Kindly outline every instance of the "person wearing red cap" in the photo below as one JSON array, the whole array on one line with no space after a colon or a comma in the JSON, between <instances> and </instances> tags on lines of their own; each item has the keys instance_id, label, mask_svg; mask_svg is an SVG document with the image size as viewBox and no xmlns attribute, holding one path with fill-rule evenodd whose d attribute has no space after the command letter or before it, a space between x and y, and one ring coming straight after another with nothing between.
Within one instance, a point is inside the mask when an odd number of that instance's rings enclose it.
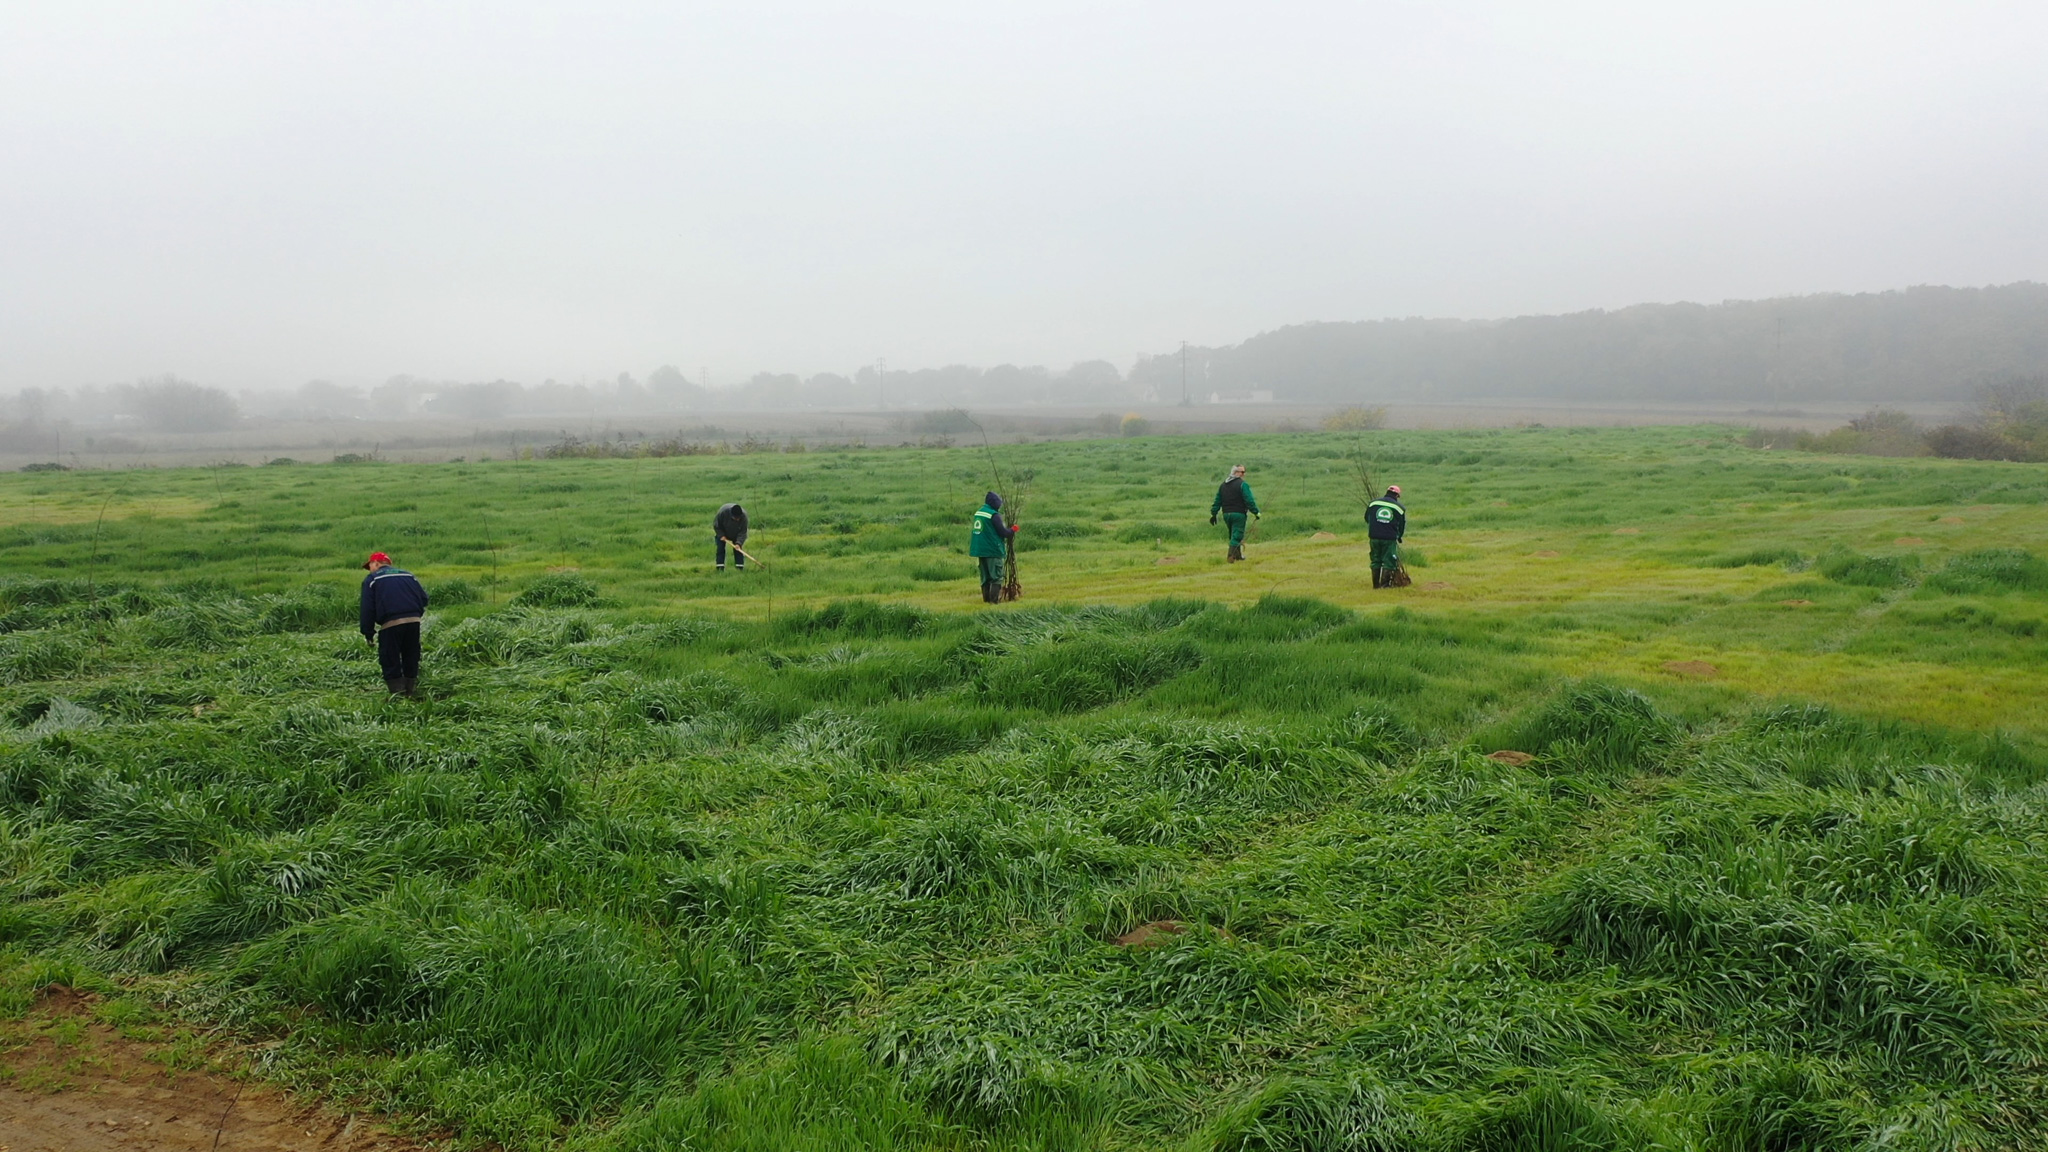
<instances>
[{"instance_id":1,"label":"person wearing red cap","mask_svg":"<svg viewBox=\"0 0 2048 1152\"><path fill-rule=\"evenodd\" d=\"M362 582L360 601L360 629L366 640L375 642L383 677L388 691L396 695L413 696L419 675L421 622L430 597L411 573L394 566L389 555L379 550L372 553L362 567L369 572Z\"/></svg>"},{"instance_id":2,"label":"person wearing red cap","mask_svg":"<svg viewBox=\"0 0 2048 1152\"><path fill-rule=\"evenodd\" d=\"M1400 500L1401 490L1398 485L1390 485L1383 497L1369 503L1366 510L1373 584L1374 589L1392 586L1395 572L1400 568L1398 547L1405 534L1405 509Z\"/></svg>"}]
</instances>

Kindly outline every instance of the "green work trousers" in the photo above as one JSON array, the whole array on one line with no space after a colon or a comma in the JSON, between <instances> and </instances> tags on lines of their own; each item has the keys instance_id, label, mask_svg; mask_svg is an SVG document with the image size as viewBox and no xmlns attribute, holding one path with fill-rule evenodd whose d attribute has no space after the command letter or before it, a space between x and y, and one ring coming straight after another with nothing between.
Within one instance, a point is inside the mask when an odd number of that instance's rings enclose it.
<instances>
[{"instance_id":1,"label":"green work trousers","mask_svg":"<svg viewBox=\"0 0 2048 1152\"><path fill-rule=\"evenodd\" d=\"M1247 514L1240 512L1223 512L1222 517L1228 529L1229 535L1229 545L1234 548L1241 548L1243 543L1247 524Z\"/></svg>"},{"instance_id":2,"label":"green work trousers","mask_svg":"<svg viewBox=\"0 0 2048 1152\"><path fill-rule=\"evenodd\" d=\"M1004 581L1005 573L1005 557L978 557L980 576L980 580L984 585L992 583L1000 584Z\"/></svg>"},{"instance_id":3,"label":"green work trousers","mask_svg":"<svg viewBox=\"0 0 2048 1152\"><path fill-rule=\"evenodd\" d=\"M1370 547L1370 567L1375 570L1385 569L1389 570L1399 567L1398 541L1394 540L1371 539L1369 543Z\"/></svg>"}]
</instances>

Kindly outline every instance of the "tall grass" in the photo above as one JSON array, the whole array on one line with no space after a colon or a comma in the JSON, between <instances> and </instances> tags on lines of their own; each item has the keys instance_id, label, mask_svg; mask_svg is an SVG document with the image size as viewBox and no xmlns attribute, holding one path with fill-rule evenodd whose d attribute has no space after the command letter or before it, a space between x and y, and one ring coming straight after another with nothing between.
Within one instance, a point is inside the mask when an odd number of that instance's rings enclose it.
<instances>
[{"instance_id":1,"label":"tall grass","mask_svg":"<svg viewBox=\"0 0 2048 1152\"><path fill-rule=\"evenodd\" d=\"M687 603L705 587L672 565L545 574L565 552L641 552L584 495L617 496L605 460L503 466L534 503L562 502L549 538L491 542L524 557L492 597L435 596L423 698L387 700L354 625L353 574L230 583L211 559L171 560L141 522L121 525L118 569L0 581L0 1004L18 1012L41 981L82 979L274 1039L272 1071L510 1148L1327 1149L2035 1147L2048 1123L2041 1090L2047 755L2026 737L1632 674L1574 672L1585 653L1709 639L1768 608L1769 644L1801 627L1767 567L1823 557L1799 598L1844 606L1799 644L1828 639L1864 608L2030 612L2039 561L2018 548L1929 556L1925 586L1891 604L1923 571L1837 531L1723 552L1605 529L1648 513L1651 496L1570 494L1622 465L1566 461L1607 437L1550 432L1390 441L1379 462L1446 486L1431 516L1487 534L1551 515L1607 518L1577 545L1725 584L1684 602L1638 598L1347 606L1256 585L1229 606L1191 597L950 612L891 599L952 513L884 460L873 506L809 505L801 534L760 505L760 540L812 550L719 590L731 614ZM1161 587L1202 587L1196 562L1156 567L1150 544L1184 530L1162 494L1181 466L1135 440L1130 463L1078 478L1037 562L1066 580L1136 556ZM1859 514L1937 482L2020 509L2032 481L1905 460L1857 477L1760 460L1761 489L1702 458L1680 480L1721 497L1826 502ZM844 491L848 454L655 460L818 498ZM73 558L78 534L57 523L7 529L25 564ZM1493 473L1551 476L1544 515L1494 506ZM274 478L276 505L308 527L342 513ZM349 472L356 496L420 479L382 467ZM1311 440L1270 442L1277 459L1303 461ZM1431 570L1473 579L1453 548Z\"/></svg>"}]
</instances>

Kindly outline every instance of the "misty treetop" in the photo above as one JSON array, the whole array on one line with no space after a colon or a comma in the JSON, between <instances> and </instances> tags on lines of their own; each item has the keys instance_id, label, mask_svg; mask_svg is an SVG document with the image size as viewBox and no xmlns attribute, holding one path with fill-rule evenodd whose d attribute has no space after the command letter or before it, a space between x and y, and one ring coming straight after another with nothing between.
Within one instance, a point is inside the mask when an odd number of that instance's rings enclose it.
<instances>
[{"instance_id":1,"label":"misty treetop","mask_svg":"<svg viewBox=\"0 0 2048 1152\"><path fill-rule=\"evenodd\" d=\"M1538 398L1649 402L1750 401L1878 401L1967 399L1987 380L2048 372L2048 285L2023 282L1987 288L1918 287L1879 293L1827 294L1714 304L1642 304L1617 310L1491 320L1413 319L1295 324L1227 346L1186 349L1186 372L1193 397L1270 387L1280 400L1318 402ZM1181 396L1182 355L1178 350L1140 359L1130 375L1133 383L1168 399Z\"/></svg>"},{"instance_id":2,"label":"misty treetop","mask_svg":"<svg viewBox=\"0 0 2048 1152\"><path fill-rule=\"evenodd\" d=\"M453 420L789 409L934 409L1154 403L1263 394L1277 401L1343 404L1512 398L1649 403L1964 400L1997 381L2048 375L2048 285L2023 282L1988 288L1919 287L1873 294L1828 294L1714 304L1643 304L1617 310L1491 320L1419 319L1300 323L1236 343L1140 357L1127 375L1106 360L1080 361L1063 370L1011 364L891 369L881 362L844 373L756 373L741 383L711 387L671 365L589 382L458 381L399 375L368 389L315 380L287 390L228 392L168 376L108 387L28 389L0 401L0 447L40 450L52 427L68 421L158 432L221 432L247 417L321 420L432 417Z\"/></svg>"}]
</instances>

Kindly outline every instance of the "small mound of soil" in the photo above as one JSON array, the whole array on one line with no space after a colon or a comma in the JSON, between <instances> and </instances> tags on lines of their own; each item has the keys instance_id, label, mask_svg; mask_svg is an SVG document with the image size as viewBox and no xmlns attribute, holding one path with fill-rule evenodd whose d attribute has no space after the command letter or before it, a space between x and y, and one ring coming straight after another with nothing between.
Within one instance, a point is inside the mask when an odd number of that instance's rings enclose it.
<instances>
[{"instance_id":1,"label":"small mound of soil","mask_svg":"<svg viewBox=\"0 0 2048 1152\"><path fill-rule=\"evenodd\" d=\"M1174 920L1160 920L1143 924L1114 939L1113 943L1120 947L1133 948L1153 947L1170 942L1173 938L1187 931L1189 927L1186 923Z\"/></svg>"},{"instance_id":2,"label":"small mound of soil","mask_svg":"<svg viewBox=\"0 0 2048 1152\"><path fill-rule=\"evenodd\" d=\"M1432 581L1423 585L1424 590L1449 590L1454 587L1451 583L1443 581Z\"/></svg>"},{"instance_id":3,"label":"small mound of soil","mask_svg":"<svg viewBox=\"0 0 2048 1152\"><path fill-rule=\"evenodd\" d=\"M1942 524L1961 524L1965 523L1965 519L1959 516L1950 515L1941 517L1936 522Z\"/></svg>"},{"instance_id":4,"label":"small mound of soil","mask_svg":"<svg viewBox=\"0 0 2048 1152\"><path fill-rule=\"evenodd\" d=\"M1665 662L1662 666L1663 669L1676 674L1688 676L1711 677L1718 675L1718 668L1710 663L1699 660Z\"/></svg>"},{"instance_id":5,"label":"small mound of soil","mask_svg":"<svg viewBox=\"0 0 2048 1152\"><path fill-rule=\"evenodd\" d=\"M1906 536L1895 538L1893 544L1901 546L1914 546L1921 545L1925 543L1924 539L1918 537Z\"/></svg>"},{"instance_id":6,"label":"small mound of soil","mask_svg":"<svg viewBox=\"0 0 2048 1152\"><path fill-rule=\"evenodd\" d=\"M1311 536L1311 540L1321 541L1334 540L1338 537L1333 533L1322 531L1318 531Z\"/></svg>"},{"instance_id":7,"label":"small mound of soil","mask_svg":"<svg viewBox=\"0 0 2048 1152\"><path fill-rule=\"evenodd\" d=\"M1795 598L1778 601L1781 605L1799 607L1809 606L1814 602L1808 599L1803 599Z\"/></svg>"},{"instance_id":8,"label":"small mound of soil","mask_svg":"<svg viewBox=\"0 0 2048 1152\"><path fill-rule=\"evenodd\" d=\"M1161 556L1154 563L1160 565L1176 564L1180 562L1180 558L1176 556Z\"/></svg>"},{"instance_id":9,"label":"small mound of soil","mask_svg":"<svg viewBox=\"0 0 2048 1152\"><path fill-rule=\"evenodd\" d=\"M1534 558L1541 558L1546 559L1559 557L1560 553L1554 550L1543 550L1529 554Z\"/></svg>"},{"instance_id":10,"label":"small mound of soil","mask_svg":"<svg viewBox=\"0 0 2048 1152\"><path fill-rule=\"evenodd\" d=\"M1534 755L1523 751L1503 749L1487 754L1486 758L1492 760L1513 766L1523 766L1537 759Z\"/></svg>"}]
</instances>

